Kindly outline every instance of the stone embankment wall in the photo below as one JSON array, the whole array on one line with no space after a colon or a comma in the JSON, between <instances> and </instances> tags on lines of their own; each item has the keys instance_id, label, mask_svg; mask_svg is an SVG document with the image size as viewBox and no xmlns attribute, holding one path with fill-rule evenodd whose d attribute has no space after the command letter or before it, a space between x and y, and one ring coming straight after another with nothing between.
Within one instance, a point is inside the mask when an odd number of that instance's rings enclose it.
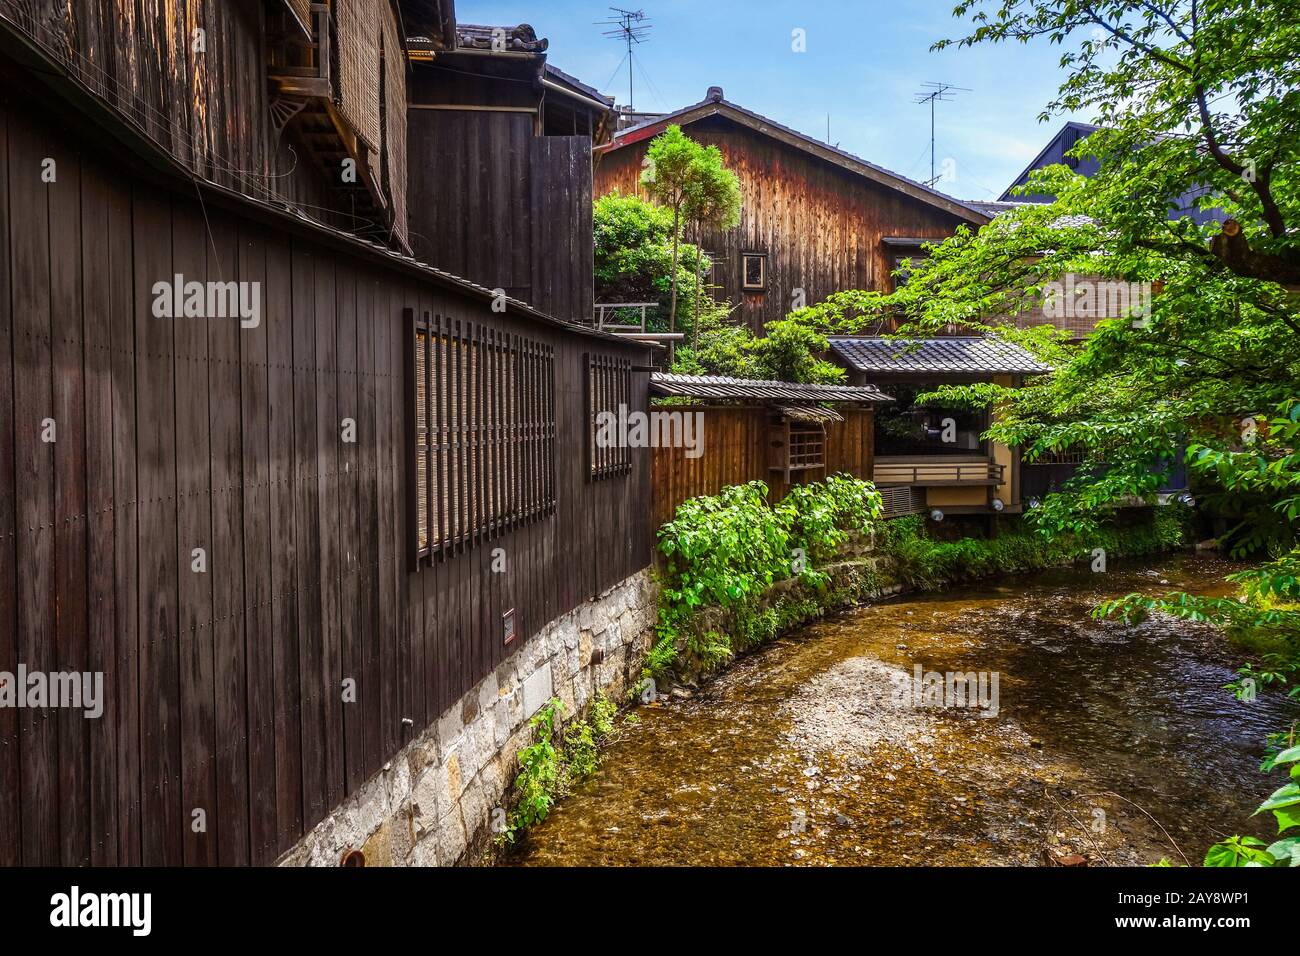
<instances>
[{"instance_id":1,"label":"stone embankment wall","mask_svg":"<svg viewBox=\"0 0 1300 956\"><path fill-rule=\"evenodd\" d=\"M366 865L452 865L466 860L491 839L493 821L506 812L506 796L516 774L518 751L532 742L528 719L553 696L563 701L566 720L584 713L597 692L618 700L640 678L642 662L651 644L656 616L656 589L648 569L630 577L597 598L549 624L443 714L279 860L280 865L339 865L346 855L360 850Z\"/></svg>"}]
</instances>

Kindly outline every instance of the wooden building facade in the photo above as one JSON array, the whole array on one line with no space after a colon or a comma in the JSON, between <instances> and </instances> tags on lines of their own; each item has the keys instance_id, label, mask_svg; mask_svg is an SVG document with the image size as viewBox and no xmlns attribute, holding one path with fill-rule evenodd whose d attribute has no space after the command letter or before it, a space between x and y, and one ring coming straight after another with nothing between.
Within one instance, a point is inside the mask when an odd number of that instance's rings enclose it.
<instances>
[{"instance_id":1,"label":"wooden building facade","mask_svg":"<svg viewBox=\"0 0 1300 956\"><path fill-rule=\"evenodd\" d=\"M279 17L314 10L305 3L201 1L59 5L0 0L0 672L103 674L103 716L68 708L0 707L0 864L265 864L275 859L546 623L646 566L651 555L649 454L630 450L626 467L595 479L587 467L592 366L614 367L627 406L647 407L646 347L580 328L470 283L408 256L395 219L376 234L373 209L349 231L362 201L351 188L291 202L293 177L271 174L278 113L262 97ZM227 34L207 31L207 56L224 58L220 82L185 71L176 30L219 20ZM403 4L408 30L451 37L449 3ZM398 208L388 110L379 126L378 182L394 217ZM200 130L224 150L185 152ZM191 98L161 89L179 74ZM63 23L56 43L42 31Z\"/></svg>"},{"instance_id":2,"label":"wooden building facade","mask_svg":"<svg viewBox=\"0 0 1300 956\"><path fill-rule=\"evenodd\" d=\"M800 304L814 305L836 291L892 288L891 273L902 260L919 253L922 242L949 237L961 223L977 228L991 218L969 205L785 127L724 99L721 90L714 87L704 102L621 131L609 144L597 148L596 193L644 194L639 175L650 141L673 123L698 142L719 147L726 165L738 175L743 195L740 226L726 231L706 230L698 238L703 249L715 259L711 281L728 301L739 306L737 317L760 334L765 323L782 318ZM686 239L696 241L694 227L687 224Z\"/></svg>"},{"instance_id":3,"label":"wooden building facade","mask_svg":"<svg viewBox=\"0 0 1300 956\"><path fill-rule=\"evenodd\" d=\"M1046 374L1052 369L1015 344L988 336L958 336L913 340L860 337L829 337L829 359L845 367L850 383L870 383L888 390L895 400L875 421L875 459L871 477L880 489L908 489L920 496L933 515L1018 513L1024 508L1023 465L1018 450L984 437L995 412L955 405L947 407L919 401L920 396L940 386L990 382L1007 387L1019 387L1028 376Z\"/></svg>"},{"instance_id":4,"label":"wooden building facade","mask_svg":"<svg viewBox=\"0 0 1300 956\"><path fill-rule=\"evenodd\" d=\"M874 406L892 399L871 386L813 385L655 372L651 382L651 395L664 398L692 398L697 404L658 407L658 411L698 415L703 429L697 433L699 455L681 447L658 447L652 452L653 528L671 520L679 504L693 497L716 494L726 487L761 480L768 484L771 501L781 500L791 487L842 472L871 481L874 461Z\"/></svg>"}]
</instances>

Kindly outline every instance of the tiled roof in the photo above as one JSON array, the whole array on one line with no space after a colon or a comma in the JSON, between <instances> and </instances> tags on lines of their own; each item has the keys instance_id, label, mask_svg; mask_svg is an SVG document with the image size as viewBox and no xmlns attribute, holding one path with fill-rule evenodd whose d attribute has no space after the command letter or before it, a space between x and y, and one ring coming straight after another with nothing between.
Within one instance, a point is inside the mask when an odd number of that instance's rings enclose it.
<instances>
[{"instance_id":1,"label":"tiled roof","mask_svg":"<svg viewBox=\"0 0 1300 956\"><path fill-rule=\"evenodd\" d=\"M886 402L893 399L871 386L851 386L793 383L779 381L742 379L724 376L685 375L655 372L651 378L651 390L655 395L693 398L771 400L802 402Z\"/></svg>"},{"instance_id":2,"label":"tiled roof","mask_svg":"<svg viewBox=\"0 0 1300 956\"><path fill-rule=\"evenodd\" d=\"M801 405L779 405L775 408L786 418L797 421L824 423L836 423L845 421L843 416L831 409L819 406Z\"/></svg>"},{"instance_id":3,"label":"tiled roof","mask_svg":"<svg viewBox=\"0 0 1300 956\"><path fill-rule=\"evenodd\" d=\"M1001 201L997 202L981 201L968 201L969 205L975 206L994 218L1021 207L1042 204L1020 201ZM1056 217L1050 224L1052 228L1080 228L1097 223L1092 217L1080 214L1068 214Z\"/></svg>"},{"instance_id":4,"label":"tiled roof","mask_svg":"<svg viewBox=\"0 0 1300 956\"><path fill-rule=\"evenodd\" d=\"M983 212L987 215L995 217L1016 208L1024 203L1017 201L997 201L967 200L967 204Z\"/></svg>"},{"instance_id":5,"label":"tiled roof","mask_svg":"<svg viewBox=\"0 0 1300 956\"><path fill-rule=\"evenodd\" d=\"M461 23L456 25L458 49L492 49L497 30L502 31L506 52L545 53L550 42L545 38L538 38L534 29L529 24L520 24L514 27L467 24Z\"/></svg>"},{"instance_id":6,"label":"tiled roof","mask_svg":"<svg viewBox=\"0 0 1300 956\"><path fill-rule=\"evenodd\" d=\"M614 98L601 93L596 89L584 83L575 77L548 63L545 68L546 78L558 83L572 87L575 91L585 95L590 98L605 103L612 108L614 102Z\"/></svg>"},{"instance_id":7,"label":"tiled roof","mask_svg":"<svg viewBox=\"0 0 1300 956\"><path fill-rule=\"evenodd\" d=\"M979 374L1030 374L1050 371L1051 367L1041 362L1017 345L993 337L950 337L922 340L909 340L874 338L829 338L830 348L854 370L872 373Z\"/></svg>"}]
</instances>

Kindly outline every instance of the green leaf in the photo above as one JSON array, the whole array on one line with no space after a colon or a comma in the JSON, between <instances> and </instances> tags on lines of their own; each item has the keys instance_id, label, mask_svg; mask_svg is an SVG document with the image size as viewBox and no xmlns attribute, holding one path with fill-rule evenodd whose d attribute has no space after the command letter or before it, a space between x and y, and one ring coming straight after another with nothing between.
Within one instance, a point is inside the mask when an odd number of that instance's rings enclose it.
<instances>
[{"instance_id":1,"label":"green leaf","mask_svg":"<svg viewBox=\"0 0 1300 956\"><path fill-rule=\"evenodd\" d=\"M1273 758L1274 765L1300 761L1300 745L1296 745L1281 752Z\"/></svg>"},{"instance_id":2,"label":"green leaf","mask_svg":"<svg viewBox=\"0 0 1300 956\"><path fill-rule=\"evenodd\" d=\"M1271 865L1274 858L1265 850L1258 849L1265 846L1262 840L1252 837L1235 836L1211 846L1206 855L1204 863L1205 867L1242 867L1254 862L1266 862Z\"/></svg>"},{"instance_id":3,"label":"green leaf","mask_svg":"<svg viewBox=\"0 0 1300 956\"><path fill-rule=\"evenodd\" d=\"M1273 809L1273 813L1277 821L1279 833L1283 832L1294 827L1300 826L1300 810L1294 809Z\"/></svg>"},{"instance_id":4,"label":"green leaf","mask_svg":"<svg viewBox=\"0 0 1300 956\"><path fill-rule=\"evenodd\" d=\"M1300 785L1294 784L1286 784L1273 793L1257 810L1256 814L1269 810L1275 810L1286 807L1300 805Z\"/></svg>"},{"instance_id":5,"label":"green leaf","mask_svg":"<svg viewBox=\"0 0 1300 956\"><path fill-rule=\"evenodd\" d=\"M1279 862L1289 867L1300 867L1300 837L1290 837L1278 841L1268 846L1267 851Z\"/></svg>"}]
</instances>

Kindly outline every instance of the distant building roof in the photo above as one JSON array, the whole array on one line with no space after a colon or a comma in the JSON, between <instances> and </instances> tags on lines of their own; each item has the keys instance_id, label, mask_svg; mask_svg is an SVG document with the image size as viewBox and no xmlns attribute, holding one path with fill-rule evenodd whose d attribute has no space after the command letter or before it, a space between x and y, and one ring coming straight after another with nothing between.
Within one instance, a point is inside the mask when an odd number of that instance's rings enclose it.
<instances>
[{"instance_id":1,"label":"distant building roof","mask_svg":"<svg viewBox=\"0 0 1300 956\"><path fill-rule=\"evenodd\" d=\"M581 94L604 105L612 110L614 98L602 94L595 88L584 83L577 78L548 63L545 68L546 79L563 86L570 88L573 92Z\"/></svg>"},{"instance_id":2,"label":"distant building roof","mask_svg":"<svg viewBox=\"0 0 1300 956\"><path fill-rule=\"evenodd\" d=\"M984 207L988 210L988 214L995 218L1022 207L1029 206L1039 206L1043 204L1023 201L1003 201L995 202L973 201L972 205ZM1096 224L1096 220L1092 217L1080 214L1069 214L1056 217L1050 224L1055 228L1075 228Z\"/></svg>"},{"instance_id":3,"label":"distant building roof","mask_svg":"<svg viewBox=\"0 0 1300 956\"><path fill-rule=\"evenodd\" d=\"M1025 204L1023 201L990 201L968 200L967 203L983 212L990 217L995 217Z\"/></svg>"},{"instance_id":4,"label":"distant building roof","mask_svg":"<svg viewBox=\"0 0 1300 956\"><path fill-rule=\"evenodd\" d=\"M894 400L872 386L853 386L795 383L769 380L754 380L720 376L690 375L657 372L652 374L650 387L653 394L663 396L735 400L754 400L815 403L820 402L888 402Z\"/></svg>"},{"instance_id":5,"label":"distant building roof","mask_svg":"<svg viewBox=\"0 0 1300 956\"><path fill-rule=\"evenodd\" d=\"M1039 196L1032 198L1013 195L1013 190L1026 182L1033 171L1057 163L1065 163L1088 177L1096 171L1096 161L1090 158L1079 162L1065 155L1076 143L1099 129L1096 125L1072 121L1067 121L1000 197L1000 201L1050 201L1050 197Z\"/></svg>"},{"instance_id":6,"label":"distant building roof","mask_svg":"<svg viewBox=\"0 0 1300 956\"><path fill-rule=\"evenodd\" d=\"M607 153L652 137L671 124L685 125L710 116L719 115L876 182L894 189L976 225L984 225L990 217L969 203L957 199L781 124L726 100L720 87L711 87L704 101L619 131L614 140L599 150Z\"/></svg>"},{"instance_id":7,"label":"distant building roof","mask_svg":"<svg viewBox=\"0 0 1300 956\"><path fill-rule=\"evenodd\" d=\"M880 374L1031 374L1049 372L1051 367L1039 361L1021 347L997 338L972 336L913 340L874 338L832 338L828 340L832 351L856 371Z\"/></svg>"}]
</instances>

